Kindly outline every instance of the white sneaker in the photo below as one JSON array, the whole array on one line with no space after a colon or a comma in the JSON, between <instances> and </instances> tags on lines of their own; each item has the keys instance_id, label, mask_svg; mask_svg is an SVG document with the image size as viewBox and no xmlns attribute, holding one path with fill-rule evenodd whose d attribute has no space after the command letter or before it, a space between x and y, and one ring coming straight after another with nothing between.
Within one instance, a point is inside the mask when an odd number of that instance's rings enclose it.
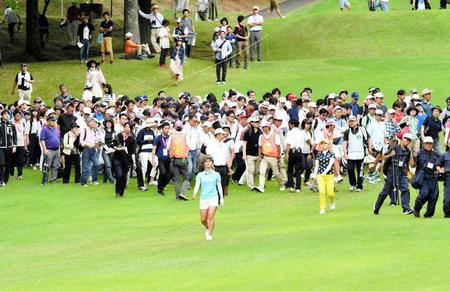
<instances>
[{"instance_id":1,"label":"white sneaker","mask_svg":"<svg viewBox=\"0 0 450 291\"><path fill-rule=\"evenodd\" d=\"M289 190L290 192L294 192L294 188L290 187Z\"/></svg>"},{"instance_id":2,"label":"white sneaker","mask_svg":"<svg viewBox=\"0 0 450 291\"><path fill-rule=\"evenodd\" d=\"M334 204L333 202L330 206L331 211L332 210L335 210L336 208L335 202Z\"/></svg>"},{"instance_id":3,"label":"white sneaker","mask_svg":"<svg viewBox=\"0 0 450 291\"><path fill-rule=\"evenodd\" d=\"M218 85L223 84L219 81L217 81L216 84Z\"/></svg>"},{"instance_id":4,"label":"white sneaker","mask_svg":"<svg viewBox=\"0 0 450 291\"><path fill-rule=\"evenodd\" d=\"M283 186L284 187L280 187L280 191L284 191L286 188Z\"/></svg>"},{"instance_id":5,"label":"white sneaker","mask_svg":"<svg viewBox=\"0 0 450 291\"><path fill-rule=\"evenodd\" d=\"M356 188L355 186L350 186L349 189L349 191L353 192Z\"/></svg>"},{"instance_id":6,"label":"white sneaker","mask_svg":"<svg viewBox=\"0 0 450 291\"><path fill-rule=\"evenodd\" d=\"M158 184L158 182L156 181L152 181L151 184L157 186Z\"/></svg>"},{"instance_id":7,"label":"white sneaker","mask_svg":"<svg viewBox=\"0 0 450 291\"><path fill-rule=\"evenodd\" d=\"M322 215L326 213L325 209L320 209L320 210L319 214Z\"/></svg>"},{"instance_id":8,"label":"white sneaker","mask_svg":"<svg viewBox=\"0 0 450 291\"><path fill-rule=\"evenodd\" d=\"M336 183L339 183L343 181L343 179L341 175L338 176L334 178Z\"/></svg>"},{"instance_id":9,"label":"white sneaker","mask_svg":"<svg viewBox=\"0 0 450 291\"><path fill-rule=\"evenodd\" d=\"M18 176L17 178L18 180L22 180L23 178L23 176Z\"/></svg>"},{"instance_id":10,"label":"white sneaker","mask_svg":"<svg viewBox=\"0 0 450 291\"><path fill-rule=\"evenodd\" d=\"M213 238L207 229L206 231L205 229L205 239L208 241L212 240Z\"/></svg>"},{"instance_id":11,"label":"white sneaker","mask_svg":"<svg viewBox=\"0 0 450 291\"><path fill-rule=\"evenodd\" d=\"M261 193L264 193L264 189L260 187L255 187L256 190Z\"/></svg>"},{"instance_id":12,"label":"white sneaker","mask_svg":"<svg viewBox=\"0 0 450 291\"><path fill-rule=\"evenodd\" d=\"M91 182L91 185L99 185L99 184L96 180L95 182Z\"/></svg>"},{"instance_id":13,"label":"white sneaker","mask_svg":"<svg viewBox=\"0 0 450 291\"><path fill-rule=\"evenodd\" d=\"M363 190L359 188L358 189L357 187L356 192L361 192Z\"/></svg>"},{"instance_id":14,"label":"white sneaker","mask_svg":"<svg viewBox=\"0 0 450 291\"><path fill-rule=\"evenodd\" d=\"M296 192L299 193L302 191L299 189L297 189Z\"/></svg>"}]
</instances>

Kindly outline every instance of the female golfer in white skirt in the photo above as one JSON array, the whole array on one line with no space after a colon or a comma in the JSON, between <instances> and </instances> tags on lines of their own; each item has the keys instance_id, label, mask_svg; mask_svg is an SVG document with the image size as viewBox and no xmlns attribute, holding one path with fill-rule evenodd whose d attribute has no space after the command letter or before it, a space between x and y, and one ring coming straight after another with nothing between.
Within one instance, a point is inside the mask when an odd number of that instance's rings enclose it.
<instances>
[{"instance_id":1,"label":"female golfer in white skirt","mask_svg":"<svg viewBox=\"0 0 450 291\"><path fill-rule=\"evenodd\" d=\"M208 156L204 162L204 170L197 175L192 199L195 200L200 187L201 188L200 197L200 214L201 222L206 229L205 232L205 236L206 240L211 240L213 239L212 235L215 224L214 216L219 205L224 205L223 193L221 183L221 178L219 174L214 171L214 163L212 157Z\"/></svg>"}]
</instances>

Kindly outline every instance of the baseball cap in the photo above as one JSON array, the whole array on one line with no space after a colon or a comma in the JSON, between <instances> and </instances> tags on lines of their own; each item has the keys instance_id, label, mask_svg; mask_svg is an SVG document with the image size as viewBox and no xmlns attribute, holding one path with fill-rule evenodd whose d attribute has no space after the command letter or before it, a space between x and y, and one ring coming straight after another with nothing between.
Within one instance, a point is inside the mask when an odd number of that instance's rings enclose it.
<instances>
[{"instance_id":1,"label":"baseball cap","mask_svg":"<svg viewBox=\"0 0 450 291\"><path fill-rule=\"evenodd\" d=\"M278 101L281 103L285 103L287 101L285 97L280 97Z\"/></svg>"},{"instance_id":2,"label":"baseball cap","mask_svg":"<svg viewBox=\"0 0 450 291\"><path fill-rule=\"evenodd\" d=\"M350 116L349 116L348 120L350 121L351 120L356 121L357 120L356 116L352 115Z\"/></svg>"},{"instance_id":3,"label":"baseball cap","mask_svg":"<svg viewBox=\"0 0 450 291\"><path fill-rule=\"evenodd\" d=\"M412 135L409 133L405 133L403 136L404 139L407 139L412 140Z\"/></svg>"},{"instance_id":4,"label":"baseball cap","mask_svg":"<svg viewBox=\"0 0 450 291\"><path fill-rule=\"evenodd\" d=\"M377 109L375 113L377 114L375 115L379 115L383 116L384 114L382 110L378 109Z\"/></svg>"},{"instance_id":5,"label":"baseball cap","mask_svg":"<svg viewBox=\"0 0 450 291\"><path fill-rule=\"evenodd\" d=\"M179 120L178 119L175 123L175 128L182 129L183 127L183 122Z\"/></svg>"},{"instance_id":6,"label":"baseball cap","mask_svg":"<svg viewBox=\"0 0 450 291\"><path fill-rule=\"evenodd\" d=\"M86 114L91 114L92 113L91 108L87 107L86 106L83 110L83 113Z\"/></svg>"},{"instance_id":7,"label":"baseball cap","mask_svg":"<svg viewBox=\"0 0 450 291\"><path fill-rule=\"evenodd\" d=\"M270 122L266 121L263 121L261 125L261 127L270 127L271 126Z\"/></svg>"},{"instance_id":8,"label":"baseball cap","mask_svg":"<svg viewBox=\"0 0 450 291\"><path fill-rule=\"evenodd\" d=\"M223 129L222 128L219 128L215 129L215 135L220 134L224 134L225 133Z\"/></svg>"},{"instance_id":9,"label":"baseball cap","mask_svg":"<svg viewBox=\"0 0 450 291\"><path fill-rule=\"evenodd\" d=\"M273 120L280 120L281 122L282 118L280 114L275 114L273 118Z\"/></svg>"},{"instance_id":10,"label":"baseball cap","mask_svg":"<svg viewBox=\"0 0 450 291\"><path fill-rule=\"evenodd\" d=\"M391 108L392 109L388 109L388 114L394 114L396 111L395 110Z\"/></svg>"},{"instance_id":11,"label":"baseball cap","mask_svg":"<svg viewBox=\"0 0 450 291\"><path fill-rule=\"evenodd\" d=\"M423 141L423 143L434 143L434 141L432 137L428 136L426 136Z\"/></svg>"},{"instance_id":12,"label":"baseball cap","mask_svg":"<svg viewBox=\"0 0 450 291\"><path fill-rule=\"evenodd\" d=\"M370 109L375 109L378 107L374 104L371 104L367 107Z\"/></svg>"},{"instance_id":13,"label":"baseball cap","mask_svg":"<svg viewBox=\"0 0 450 291\"><path fill-rule=\"evenodd\" d=\"M334 112L338 110L342 110L342 107L338 106L337 106L333 109L333 113Z\"/></svg>"},{"instance_id":14,"label":"baseball cap","mask_svg":"<svg viewBox=\"0 0 450 291\"><path fill-rule=\"evenodd\" d=\"M374 96L376 97L374 98L383 98L384 96L385 95L381 92L377 92Z\"/></svg>"},{"instance_id":15,"label":"baseball cap","mask_svg":"<svg viewBox=\"0 0 450 291\"><path fill-rule=\"evenodd\" d=\"M269 112L271 110L276 110L276 106L274 105L270 105L268 108Z\"/></svg>"},{"instance_id":16,"label":"baseball cap","mask_svg":"<svg viewBox=\"0 0 450 291\"><path fill-rule=\"evenodd\" d=\"M352 98L357 99L359 98L359 93L357 92L353 92L351 95Z\"/></svg>"},{"instance_id":17,"label":"baseball cap","mask_svg":"<svg viewBox=\"0 0 450 291\"><path fill-rule=\"evenodd\" d=\"M334 122L331 120L327 120L325 126L327 127L332 125L335 126Z\"/></svg>"}]
</instances>

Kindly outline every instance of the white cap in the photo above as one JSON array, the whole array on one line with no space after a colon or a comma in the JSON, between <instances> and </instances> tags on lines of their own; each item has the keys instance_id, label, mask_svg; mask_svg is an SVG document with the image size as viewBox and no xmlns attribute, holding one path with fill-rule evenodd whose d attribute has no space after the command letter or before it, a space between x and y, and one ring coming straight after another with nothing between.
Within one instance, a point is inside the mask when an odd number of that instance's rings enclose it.
<instances>
[{"instance_id":1,"label":"white cap","mask_svg":"<svg viewBox=\"0 0 450 291\"><path fill-rule=\"evenodd\" d=\"M271 127L271 123L267 121L263 121L261 125L261 127Z\"/></svg>"},{"instance_id":2,"label":"white cap","mask_svg":"<svg viewBox=\"0 0 450 291\"><path fill-rule=\"evenodd\" d=\"M412 135L409 133L405 133L403 136L403 138L407 139L412 140Z\"/></svg>"},{"instance_id":3,"label":"white cap","mask_svg":"<svg viewBox=\"0 0 450 291\"><path fill-rule=\"evenodd\" d=\"M353 115L349 116L348 120L357 120L357 117Z\"/></svg>"},{"instance_id":4,"label":"white cap","mask_svg":"<svg viewBox=\"0 0 450 291\"><path fill-rule=\"evenodd\" d=\"M133 37L133 33L129 32L128 31L125 35L125 39L126 37L127 39Z\"/></svg>"},{"instance_id":5,"label":"white cap","mask_svg":"<svg viewBox=\"0 0 450 291\"><path fill-rule=\"evenodd\" d=\"M423 143L434 143L434 141L432 137L428 136L427 136L423 139Z\"/></svg>"},{"instance_id":6,"label":"white cap","mask_svg":"<svg viewBox=\"0 0 450 291\"><path fill-rule=\"evenodd\" d=\"M384 114L382 110L378 109L377 109L375 113L377 114L375 115L382 115L383 117Z\"/></svg>"},{"instance_id":7,"label":"white cap","mask_svg":"<svg viewBox=\"0 0 450 291\"><path fill-rule=\"evenodd\" d=\"M343 108L339 106L337 106L333 109L333 113L334 112L338 110L342 110Z\"/></svg>"},{"instance_id":8,"label":"white cap","mask_svg":"<svg viewBox=\"0 0 450 291\"><path fill-rule=\"evenodd\" d=\"M30 102L26 100L19 100L18 103L18 107L22 106L23 104L30 105Z\"/></svg>"},{"instance_id":9,"label":"white cap","mask_svg":"<svg viewBox=\"0 0 450 291\"><path fill-rule=\"evenodd\" d=\"M310 102L308 105L308 107L312 107L317 108L318 107L316 103L314 102Z\"/></svg>"},{"instance_id":10,"label":"white cap","mask_svg":"<svg viewBox=\"0 0 450 291\"><path fill-rule=\"evenodd\" d=\"M275 114L273 118L273 120L283 120L282 116L279 114Z\"/></svg>"},{"instance_id":11,"label":"white cap","mask_svg":"<svg viewBox=\"0 0 450 291\"><path fill-rule=\"evenodd\" d=\"M285 103L287 101L285 97L280 97L278 101L281 103Z\"/></svg>"},{"instance_id":12,"label":"white cap","mask_svg":"<svg viewBox=\"0 0 450 291\"><path fill-rule=\"evenodd\" d=\"M394 114L396 112L395 109L391 109L393 108L389 109L388 110L388 114Z\"/></svg>"},{"instance_id":13,"label":"white cap","mask_svg":"<svg viewBox=\"0 0 450 291\"><path fill-rule=\"evenodd\" d=\"M373 109L371 108L375 109L378 107L374 104L370 104L368 107L369 109Z\"/></svg>"},{"instance_id":14,"label":"white cap","mask_svg":"<svg viewBox=\"0 0 450 291\"><path fill-rule=\"evenodd\" d=\"M258 122L259 120L259 118L253 115L248 119L248 122Z\"/></svg>"},{"instance_id":15,"label":"white cap","mask_svg":"<svg viewBox=\"0 0 450 291\"><path fill-rule=\"evenodd\" d=\"M374 96L376 98L383 98L384 96L385 95L381 92L377 92Z\"/></svg>"},{"instance_id":16,"label":"white cap","mask_svg":"<svg viewBox=\"0 0 450 291\"><path fill-rule=\"evenodd\" d=\"M336 93L329 93L328 96L328 98L332 98L332 99L336 98Z\"/></svg>"},{"instance_id":17,"label":"white cap","mask_svg":"<svg viewBox=\"0 0 450 291\"><path fill-rule=\"evenodd\" d=\"M83 110L83 114L91 114L92 113L91 108L87 107L86 106Z\"/></svg>"},{"instance_id":18,"label":"white cap","mask_svg":"<svg viewBox=\"0 0 450 291\"><path fill-rule=\"evenodd\" d=\"M269 105L268 109L269 111L272 110L276 110L276 106L274 105Z\"/></svg>"},{"instance_id":19,"label":"white cap","mask_svg":"<svg viewBox=\"0 0 450 291\"><path fill-rule=\"evenodd\" d=\"M239 116L245 113L245 111L241 109L236 110L236 114L235 112L236 116Z\"/></svg>"},{"instance_id":20,"label":"white cap","mask_svg":"<svg viewBox=\"0 0 450 291\"><path fill-rule=\"evenodd\" d=\"M220 134L224 134L225 132L222 128L218 128L216 129L215 130L215 135Z\"/></svg>"},{"instance_id":21,"label":"white cap","mask_svg":"<svg viewBox=\"0 0 450 291\"><path fill-rule=\"evenodd\" d=\"M115 114L115 112L113 108L108 108L110 109L107 109L105 113L111 116L114 116Z\"/></svg>"}]
</instances>

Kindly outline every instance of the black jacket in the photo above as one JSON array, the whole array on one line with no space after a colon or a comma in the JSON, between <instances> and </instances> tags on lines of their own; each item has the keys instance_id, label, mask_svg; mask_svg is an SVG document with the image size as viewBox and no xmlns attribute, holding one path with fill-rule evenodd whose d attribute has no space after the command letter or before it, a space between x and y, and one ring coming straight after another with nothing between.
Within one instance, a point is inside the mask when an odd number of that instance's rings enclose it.
<instances>
[{"instance_id":1,"label":"black jacket","mask_svg":"<svg viewBox=\"0 0 450 291\"><path fill-rule=\"evenodd\" d=\"M17 145L17 135L16 130L14 125L9 122L0 121L0 148L11 148Z\"/></svg>"}]
</instances>

